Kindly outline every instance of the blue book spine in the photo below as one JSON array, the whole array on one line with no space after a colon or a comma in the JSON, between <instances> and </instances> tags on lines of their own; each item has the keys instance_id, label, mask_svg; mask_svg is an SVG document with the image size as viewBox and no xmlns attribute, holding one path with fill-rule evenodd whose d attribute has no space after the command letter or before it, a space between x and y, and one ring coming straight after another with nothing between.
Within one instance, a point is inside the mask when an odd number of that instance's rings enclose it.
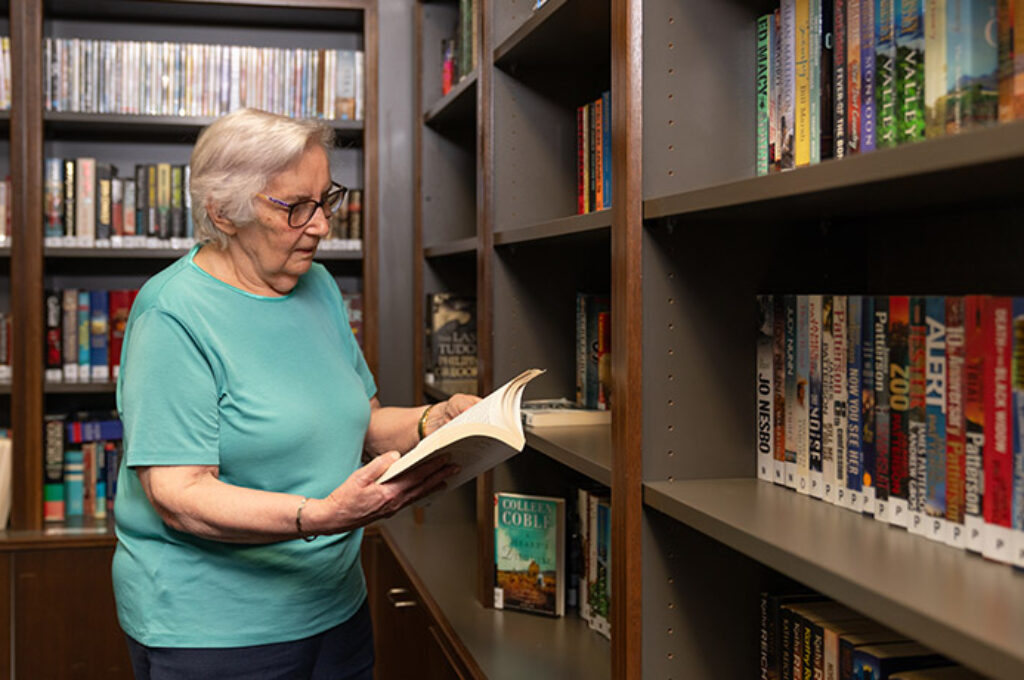
<instances>
[{"instance_id":1,"label":"blue book spine","mask_svg":"<svg viewBox=\"0 0 1024 680\"><path fill-rule=\"evenodd\" d=\"M69 518L83 516L84 486L84 458L81 450L67 450L64 456L64 478L65 516Z\"/></svg>"},{"instance_id":2,"label":"blue book spine","mask_svg":"<svg viewBox=\"0 0 1024 680\"><path fill-rule=\"evenodd\" d=\"M928 537L945 542L945 518L947 506L946 489L947 458L946 435L947 394L946 329L945 298L940 296L929 296L925 303L926 341L926 373L925 377L926 429L925 513L928 517L927 525Z\"/></svg>"},{"instance_id":3,"label":"blue book spine","mask_svg":"<svg viewBox=\"0 0 1024 680\"><path fill-rule=\"evenodd\" d=\"M610 91L604 91L602 95L602 106L603 124L602 128L603 166L603 206L608 209L612 204L612 162L612 105L610 97Z\"/></svg>"},{"instance_id":4,"label":"blue book spine","mask_svg":"<svg viewBox=\"0 0 1024 680\"><path fill-rule=\"evenodd\" d=\"M874 296L863 296L861 304L860 345L862 355L860 368L861 382L860 417L861 437L860 473L861 483L861 511L873 515L875 498L874 485L876 470L875 373L874 328Z\"/></svg>"},{"instance_id":5,"label":"blue book spine","mask_svg":"<svg viewBox=\"0 0 1024 680\"><path fill-rule=\"evenodd\" d=\"M87 382L91 374L90 369L91 358L90 305L90 291L79 291L78 298L77 320L78 326L78 354L79 374L82 381Z\"/></svg>"},{"instance_id":6,"label":"blue book spine","mask_svg":"<svg viewBox=\"0 0 1024 680\"><path fill-rule=\"evenodd\" d=\"M108 352L109 318L109 307L108 292L104 290L96 290L90 292L90 373L92 382L107 382L110 378Z\"/></svg>"},{"instance_id":7,"label":"blue book spine","mask_svg":"<svg viewBox=\"0 0 1024 680\"><path fill-rule=\"evenodd\" d=\"M860 117L861 136L859 149L862 153L876 149L876 121L875 80L876 76L875 51L875 0L860 0L861 70L861 96Z\"/></svg>"},{"instance_id":8,"label":"blue book spine","mask_svg":"<svg viewBox=\"0 0 1024 680\"><path fill-rule=\"evenodd\" d=\"M861 424L862 410L861 406L862 372L862 334L861 330L863 301L863 297L859 295L850 295L847 299L848 340L847 365L847 444L846 469L847 507L859 511L861 506L860 493L862 488L861 471L861 441L862 431Z\"/></svg>"}]
</instances>

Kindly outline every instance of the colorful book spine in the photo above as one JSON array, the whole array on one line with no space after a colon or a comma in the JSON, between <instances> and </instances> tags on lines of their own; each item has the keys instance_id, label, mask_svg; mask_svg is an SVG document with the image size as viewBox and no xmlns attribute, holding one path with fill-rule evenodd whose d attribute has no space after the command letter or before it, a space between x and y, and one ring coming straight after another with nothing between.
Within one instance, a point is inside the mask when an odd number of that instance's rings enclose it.
<instances>
[{"instance_id":1,"label":"colorful book spine","mask_svg":"<svg viewBox=\"0 0 1024 680\"><path fill-rule=\"evenodd\" d=\"M1012 302L1012 358L1011 381L1012 396L1013 466L1012 527L1013 531L1012 562L1015 566L1024 567L1024 297L1015 297Z\"/></svg>"},{"instance_id":2,"label":"colorful book spine","mask_svg":"<svg viewBox=\"0 0 1024 680\"><path fill-rule=\"evenodd\" d=\"M948 542L948 526L945 520L947 510L946 495L947 453L946 430L947 407L946 403L947 385L946 358L946 299L940 296L929 296L926 300L926 422L927 451L926 460L924 510L927 517L926 535L935 541Z\"/></svg>"},{"instance_id":3,"label":"colorful book spine","mask_svg":"<svg viewBox=\"0 0 1024 680\"><path fill-rule=\"evenodd\" d=\"M603 181L603 207L609 209L612 205L612 192L613 188L612 175L612 142L612 108L610 91L606 90L602 94L602 131L601 146L604 157L602 183ZM186 186L188 183L188 166L186 166ZM187 201L190 213L190 200Z\"/></svg>"},{"instance_id":4,"label":"colorful book spine","mask_svg":"<svg viewBox=\"0 0 1024 680\"><path fill-rule=\"evenodd\" d=\"M862 74L861 61L862 42L861 37L861 0L847 0L846 41L847 50L846 61L847 85L846 89L847 105L846 127L847 133L847 154L854 154L860 152L861 128L861 78Z\"/></svg>"},{"instance_id":5,"label":"colorful book spine","mask_svg":"<svg viewBox=\"0 0 1024 680\"><path fill-rule=\"evenodd\" d=\"M91 336L90 323L91 319L90 310L90 291L78 291L77 324L78 370L80 382L91 382Z\"/></svg>"},{"instance_id":6,"label":"colorful book spine","mask_svg":"<svg viewBox=\"0 0 1024 680\"><path fill-rule=\"evenodd\" d=\"M756 142L755 171L758 176L769 174L771 163L770 120L770 84L772 80L772 37L774 30L774 13L759 16L756 23L755 75L756 129Z\"/></svg>"},{"instance_id":7,"label":"colorful book spine","mask_svg":"<svg viewBox=\"0 0 1024 680\"><path fill-rule=\"evenodd\" d=\"M781 170L782 138L782 123L783 53L781 43L782 30L781 17L781 9L776 8L773 14L773 40L771 45L772 55L772 79L770 85L770 131L771 145L770 149L771 159L771 172L777 172Z\"/></svg>"},{"instance_id":8,"label":"colorful book spine","mask_svg":"<svg viewBox=\"0 0 1024 680\"><path fill-rule=\"evenodd\" d=\"M896 112L899 143L918 141L925 138L925 55L924 12L922 0L896 0Z\"/></svg>"},{"instance_id":9,"label":"colorful book spine","mask_svg":"<svg viewBox=\"0 0 1024 680\"><path fill-rule=\"evenodd\" d=\"M983 553L986 558L1006 563L1011 562L1013 469L1011 387L1010 376L1012 365L1012 299L1007 297L989 297L984 317L984 329L987 361L985 371L985 429L984 490L985 545Z\"/></svg>"},{"instance_id":10,"label":"colorful book spine","mask_svg":"<svg viewBox=\"0 0 1024 680\"><path fill-rule=\"evenodd\" d=\"M947 68L948 64L947 49L947 0L925 0L924 18L925 24L925 42L924 59L925 81L925 120L926 124L925 135L929 139L943 136L946 131L947 99Z\"/></svg>"},{"instance_id":11,"label":"colorful book spine","mask_svg":"<svg viewBox=\"0 0 1024 680\"><path fill-rule=\"evenodd\" d=\"M46 158L45 164L44 202L45 210L45 237L59 237L64 235L63 212L63 161L59 158Z\"/></svg>"},{"instance_id":12,"label":"colorful book spine","mask_svg":"<svg viewBox=\"0 0 1024 680\"><path fill-rule=\"evenodd\" d=\"M875 68L876 148L894 147L898 144L896 49L895 34L896 24L894 0L874 0Z\"/></svg>"},{"instance_id":13,"label":"colorful book spine","mask_svg":"<svg viewBox=\"0 0 1024 680\"><path fill-rule=\"evenodd\" d=\"M824 490L823 470L822 413L822 295L808 295L808 352L809 360L808 385L809 482L809 492L812 497L822 499Z\"/></svg>"},{"instance_id":14,"label":"colorful book spine","mask_svg":"<svg viewBox=\"0 0 1024 680\"><path fill-rule=\"evenodd\" d=\"M798 391L797 362L797 337L798 333L797 312L797 297L793 295L785 295L785 457L785 484L788 488L797 489L798 433L797 429Z\"/></svg>"},{"instance_id":15,"label":"colorful book spine","mask_svg":"<svg viewBox=\"0 0 1024 680\"><path fill-rule=\"evenodd\" d=\"M834 502L835 482L835 402L833 396L834 372L833 366L834 328L834 296L824 294L821 305L821 422L822 490L822 499L830 503Z\"/></svg>"},{"instance_id":16,"label":"colorful book spine","mask_svg":"<svg viewBox=\"0 0 1024 680\"><path fill-rule=\"evenodd\" d=\"M808 103L809 109L808 121L809 131L809 164L817 164L821 161L822 123L821 104L823 95L822 90L823 15L822 8L824 0L809 0L808 16L809 20L808 37L809 57L808 61L809 99Z\"/></svg>"},{"instance_id":17,"label":"colorful book spine","mask_svg":"<svg viewBox=\"0 0 1024 680\"><path fill-rule=\"evenodd\" d=\"M65 517L64 458L64 425L62 417L49 415L44 418L44 449L43 511L44 521L63 521Z\"/></svg>"},{"instance_id":18,"label":"colorful book spine","mask_svg":"<svg viewBox=\"0 0 1024 680\"><path fill-rule=\"evenodd\" d=\"M947 77L949 104L954 109L947 128L954 132L990 124L998 119L998 31L993 24L996 14L996 0L961 0L947 3L947 54L949 58Z\"/></svg>"},{"instance_id":19,"label":"colorful book spine","mask_svg":"<svg viewBox=\"0 0 1024 680\"><path fill-rule=\"evenodd\" d=\"M796 424L796 443L797 461L796 465L797 483L797 491L803 494L810 493L810 381L810 368L809 313L810 303L808 295L797 295L797 350L796 369L797 389L796 396L797 400L795 412Z\"/></svg>"},{"instance_id":20,"label":"colorful book spine","mask_svg":"<svg viewBox=\"0 0 1024 680\"><path fill-rule=\"evenodd\" d=\"M795 125L797 112L796 102L797 72L797 0L780 0L781 20L780 44L782 67L782 86L780 98L781 105L780 120L781 155L780 162L782 171L796 168L796 146Z\"/></svg>"},{"instance_id":21,"label":"colorful book spine","mask_svg":"<svg viewBox=\"0 0 1024 680\"><path fill-rule=\"evenodd\" d=\"M69 383L79 382L78 360L78 294L76 289L65 289L62 294L62 338L63 360L63 381Z\"/></svg>"},{"instance_id":22,"label":"colorful book spine","mask_svg":"<svg viewBox=\"0 0 1024 680\"><path fill-rule=\"evenodd\" d=\"M1013 20L1014 6L1018 0L997 0L997 20L998 30L997 53L997 84L998 100L997 117L1000 122L1011 122L1014 118L1014 28Z\"/></svg>"},{"instance_id":23,"label":"colorful book spine","mask_svg":"<svg viewBox=\"0 0 1024 680\"><path fill-rule=\"evenodd\" d=\"M1024 2L1013 2L1014 68L1014 118L1019 119L1024 118Z\"/></svg>"},{"instance_id":24,"label":"colorful book spine","mask_svg":"<svg viewBox=\"0 0 1024 680\"><path fill-rule=\"evenodd\" d=\"M863 300L862 295L852 295L847 297L848 341L847 364L847 420L848 424L846 470L846 507L851 510L860 512L862 505L861 495L862 485L862 422L862 363L863 359L861 326L862 322Z\"/></svg>"},{"instance_id":25,"label":"colorful book spine","mask_svg":"<svg viewBox=\"0 0 1024 680\"><path fill-rule=\"evenodd\" d=\"M848 427L847 416L847 378L848 330L847 297L842 295L832 295L833 343L831 348L832 360L831 398L833 402L833 423L835 438L835 457L832 481L834 489L831 501L837 505L845 504L847 444Z\"/></svg>"},{"instance_id":26,"label":"colorful book spine","mask_svg":"<svg viewBox=\"0 0 1024 680\"><path fill-rule=\"evenodd\" d=\"M966 389L965 318L964 297L950 296L946 298L946 499L947 543L953 547L965 549L964 512L964 468L966 423L965 412Z\"/></svg>"},{"instance_id":27,"label":"colorful book spine","mask_svg":"<svg viewBox=\"0 0 1024 680\"><path fill-rule=\"evenodd\" d=\"M604 210L604 187L603 183L605 158L603 143L603 127L604 123L603 100L599 98L592 103L593 129L593 178L594 210Z\"/></svg>"},{"instance_id":28,"label":"colorful book spine","mask_svg":"<svg viewBox=\"0 0 1024 680\"><path fill-rule=\"evenodd\" d=\"M773 480L775 484L785 486L786 480L786 420L786 308L784 296L776 294L773 298L773 453Z\"/></svg>"},{"instance_id":29,"label":"colorful book spine","mask_svg":"<svg viewBox=\"0 0 1024 680\"><path fill-rule=\"evenodd\" d=\"M62 306L62 296L59 291L49 290L45 293L44 300L46 337L45 342L45 381L50 382L60 382L62 378L63 355L62 348L62 332L61 325L63 313Z\"/></svg>"},{"instance_id":30,"label":"colorful book spine","mask_svg":"<svg viewBox=\"0 0 1024 680\"><path fill-rule=\"evenodd\" d=\"M795 166L800 167L811 164L812 129L811 112L812 88L812 72L811 68L812 56L811 46L812 42L810 9L812 0L796 0L795 27Z\"/></svg>"},{"instance_id":31,"label":"colorful book spine","mask_svg":"<svg viewBox=\"0 0 1024 680\"><path fill-rule=\"evenodd\" d=\"M873 151L876 147L876 72L875 49L875 0L860 0L861 74L861 100L860 123L861 136L859 151L864 152Z\"/></svg>"},{"instance_id":32,"label":"colorful book spine","mask_svg":"<svg viewBox=\"0 0 1024 680\"><path fill-rule=\"evenodd\" d=\"M833 9L833 60L832 64L833 84L833 156L838 159L845 157L848 142L847 135L847 112L848 108L847 91L847 0L834 0Z\"/></svg>"},{"instance_id":33,"label":"colorful book spine","mask_svg":"<svg viewBox=\"0 0 1024 680\"><path fill-rule=\"evenodd\" d=\"M773 449L774 435L773 410L774 406L773 384L774 376L773 347L773 295L757 295L758 331L756 346L756 380L755 385L757 446L757 462L758 478L765 481L772 481L774 472L774 453Z\"/></svg>"},{"instance_id":34,"label":"colorful book spine","mask_svg":"<svg viewBox=\"0 0 1024 680\"><path fill-rule=\"evenodd\" d=\"M909 300L908 296L889 296L889 331L888 335L889 351L889 436L890 479L887 518L890 524L904 528L908 527L909 445L910 374L909 367L909 335L910 331Z\"/></svg>"},{"instance_id":35,"label":"colorful book spine","mask_svg":"<svg viewBox=\"0 0 1024 680\"><path fill-rule=\"evenodd\" d=\"M65 519L78 518L84 516L84 460L82 450L68 450L64 452L64 485Z\"/></svg>"},{"instance_id":36,"label":"colorful book spine","mask_svg":"<svg viewBox=\"0 0 1024 680\"><path fill-rule=\"evenodd\" d=\"M89 295L90 322L89 326L90 340L90 376L91 382L108 382L110 378L110 371L108 351L109 331L109 302L107 290L93 290Z\"/></svg>"},{"instance_id":37,"label":"colorful book spine","mask_svg":"<svg viewBox=\"0 0 1024 680\"><path fill-rule=\"evenodd\" d=\"M925 528L924 501L927 478L927 430L926 397L927 327L925 317L925 297L911 297L910 302L910 332L908 344L910 383L910 404L908 426L908 504L910 515L907 529L913 533L921 535Z\"/></svg>"},{"instance_id":38,"label":"colorful book spine","mask_svg":"<svg viewBox=\"0 0 1024 680\"><path fill-rule=\"evenodd\" d=\"M587 107L585 105L577 107L577 172L578 214L586 214L589 210L586 187L588 186L589 178L586 141L588 124Z\"/></svg>"},{"instance_id":39,"label":"colorful book spine","mask_svg":"<svg viewBox=\"0 0 1024 680\"><path fill-rule=\"evenodd\" d=\"M985 296L970 295L965 297L965 440L964 463L964 523L966 546L967 550L981 554L984 550L984 461L987 447L984 397L986 386L986 360L984 326Z\"/></svg>"},{"instance_id":40,"label":"colorful book spine","mask_svg":"<svg viewBox=\"0 0 1024 680\"><path fill-rule=\"evenodd\" d=\"M818 13L820 17L820 28L817 33L817 47L818 95L817 99L819 142L815 155L817 161L834 157L836 94L834 88L835 31L834 0L815 0Z\"/></svg>"},{"instance_id":41,"label":"colorful book spine","mask_svg":"<svg viewBox=\"0 0 1024 680\"><path fill-rule=\"evenodd\" d=\"M861 506L859 510L866 514L873 515L875 511L875 492L874 488L876 469L875 375L874 338L874 296L862 296L861 341L861 433Z\"/></svg>"},{"instance_id":42,"label":"colorful book spine","mask_svg":"<svg viewBox=\"0 0 1024 680\"><path fill-rule=\"evenodd\" d=\"M889 329L889 296L876 296L874 300L874 319L873 330L874 352L874 392L875 446L875 472L872 486L875 497L875 519L888 523L888 502L890 483L890 451L889 370L890 366L888 337Z\"/></svg>"}]
</instances>

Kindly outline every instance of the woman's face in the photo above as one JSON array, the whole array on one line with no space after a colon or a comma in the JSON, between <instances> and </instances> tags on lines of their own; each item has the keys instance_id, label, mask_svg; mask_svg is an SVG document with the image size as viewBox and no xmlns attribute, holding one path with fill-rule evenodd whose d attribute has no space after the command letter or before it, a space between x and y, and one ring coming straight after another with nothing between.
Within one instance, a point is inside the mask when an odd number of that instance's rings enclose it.
<instances>
[{"instance_id":1,"label":"woman's face","mask_svg":"<svg viewBox=\"0 0 1024 680\"><path fill-rule=\"evenodd\" d=\"M309 222L302 228L289 227L289 209L257 196L255 202L256 222L239 230L234 240L249 259L258 280L251 283L264 285L280 294L286 294L296 285L298 278L309 270L319 242L329 233L328 220L322 209L317 209ZM303 200L321 200L331 185L327 155L322 148L310 146L297 162L273 178L262 193L289 204Z\"/></svg>"}]
</instances>

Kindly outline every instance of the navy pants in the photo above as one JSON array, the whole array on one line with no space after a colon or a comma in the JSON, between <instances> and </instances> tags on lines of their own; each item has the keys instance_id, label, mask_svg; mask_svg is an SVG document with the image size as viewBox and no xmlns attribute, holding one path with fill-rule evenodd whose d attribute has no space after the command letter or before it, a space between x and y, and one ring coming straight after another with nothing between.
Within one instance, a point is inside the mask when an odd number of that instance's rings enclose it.
<instances>
[{"instance_id":1,"label":"navy pants","mask_svg":"<svg viewBox=\"0 0 1024 680\"><path fill-rule=\"evenodd\" d=\"M223 648L176 648L148 647L127 636L135 680L372 680L374 660L372 625L368 605L366 601L348 621L317 635L295 641L254 646Z\"/></svg>"}]
</instances>

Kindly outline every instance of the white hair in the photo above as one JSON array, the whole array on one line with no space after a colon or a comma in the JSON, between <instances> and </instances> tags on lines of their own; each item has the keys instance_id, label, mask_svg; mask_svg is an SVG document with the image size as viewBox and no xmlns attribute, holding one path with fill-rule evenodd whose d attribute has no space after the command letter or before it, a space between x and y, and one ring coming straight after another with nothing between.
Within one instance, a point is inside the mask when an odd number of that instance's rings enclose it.
<instances>
[{"instance_id":1,"label":"white hair","mask_svg":"<svg viewBox=\"0 0 1024 680\"><path fill-rule=\"evenodd\" d=\"M199 136L190 158L190 191L193 206L194 234L197 241L209 241L224 249L228 246L227 236L210 220L210 212L221 215L239 227L249 226L255 219L254 201L256 194L263 191L275 176L297 161L311 144L327 151L334 145L334 132L326 123L315 120L300 120L249 108L242 108L223 116L203 130Z\"/></svg>"}]
</instances>

